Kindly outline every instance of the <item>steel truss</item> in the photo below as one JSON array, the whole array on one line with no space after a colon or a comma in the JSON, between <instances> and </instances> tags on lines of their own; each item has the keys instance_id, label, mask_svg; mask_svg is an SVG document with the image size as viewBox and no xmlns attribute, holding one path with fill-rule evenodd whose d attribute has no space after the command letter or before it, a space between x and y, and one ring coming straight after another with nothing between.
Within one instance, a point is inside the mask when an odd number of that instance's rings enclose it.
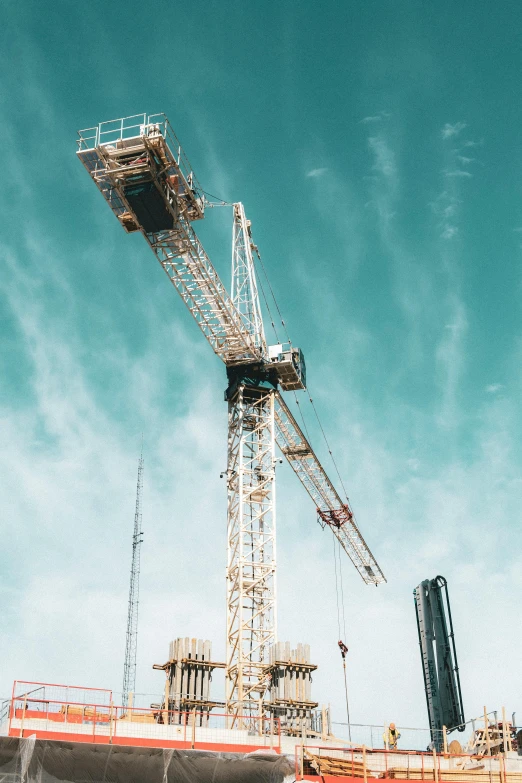
<instances>
[{"instance_id":1,"label":"steel truss","mask_svg":"<svg viewBox=\"0 0 522 783\"><path fill-rule=\"evenodd\" d=\"M141 545L143 541L141 500L143 481L144 460L142 451L139 461L138 469L136 499L132 545L132 554L130 584L128 604L128 619L127 623L122 700L123 707L128 706L130 694L135 694L136 678L137 645L138 623L139 595L140 559Z\"/></svg>"},{"instance_id":2,"label":"steel truss","mask_svg":"<svg viewBox=\"0 0 522 783\"><path fill-rule=\"evenodd\" d=\"M254 342L253 337L246 332L239 316L216 271L187 218L179 214L176 229L155 235L146 235L146 239L216 354L229 366L254 361L261 359L261 354Z\"/></svg>"},{"instance_id":3,"label":"steel truss","mask_svg":"<svg viewBox=\"0 0 522 783\"><path fill-rule=\"evenodd\" d=\"M386 580L358 528L353 514L347 501L343 502L325 472L313 450L279 392L276 392L275 404L276 441L281 450L316 505L319 518L323 525L327 524L331 529L366 584L380 584Z\"/></svg>"},{"instance_id":4,"label":"steel truss","mask_svg":"<svg viewBox=\"0 0 522 783\"><path fill-rule=\"evenodd\" d=\"M251 232L251 222L246 219L243 204L237 203L233 205L234 211L232 253L232 285L231 296L236 309L239 313L246 331L253 336L256 348L266 357L267 350L256 279L252 255L253 243Z\"/></svg>"},{"instance_id":5,"label":"steel truss","mask_svg":"<svg viewBox=\"0 0 522 783\"><path fill-rule=\"evenodd\" d=\"M227 477L228 501L227 618L226 694L227 712L238 717L258 715L261 708L260 702L267 687L264 669L269 665L269 650L276 640L276 548L274 403L275 393L273 389L251 388L240 383L228 403L228 454Z\"/></svg>"}]
</instances>

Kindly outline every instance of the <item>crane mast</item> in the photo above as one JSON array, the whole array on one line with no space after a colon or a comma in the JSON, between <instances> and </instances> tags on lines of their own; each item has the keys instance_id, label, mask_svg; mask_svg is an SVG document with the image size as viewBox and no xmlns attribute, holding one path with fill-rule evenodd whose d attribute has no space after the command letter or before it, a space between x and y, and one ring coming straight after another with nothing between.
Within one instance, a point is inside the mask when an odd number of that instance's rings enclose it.
<instances>
[{"instance_id":1,"label":"crane mast","mask_svg":"<svg viewBox=\"0 0 522 783\"><path fill-rule=\"evenodd\" d=\"M124 670L122 694L122 704L125 707L129 705L129 694L135 694L136 676L137 643L138 623L139 595L140 553L142 538L142 514L141 501L144 463L142 451L138 463L136 501L132 542L132 554L128 609L128 619L127 623Z\"/></svg>"},{"instance_id":2,"label":"crane mast","mask_svg":"<svg viewBox=\"0 0 522 783\"><path fill-rule=\"evenodd\" d=\"M276 537L274 406L275 384L263 377L263 363L228 367L229 386L225 394L228 404L227 496L227 611L226 694L227 712L241 723L242 716L259 715L259 701L263 698L266 688L265 670L269 663L269 649L277 642L276 621ZM242 204L233 204L232 300L241 318L244 330L252 336L254 344L264 358L267 352L252 253L254 247L250 226Z\"/></svg>"},{"instance_id":3,"label":"crane mast","mask_svg":"<svg viewBox=\"0 0 522 783\"><path fill-rule=\"evenodd\" d=\"M131 116L79 132L78 156L126 232L141 232L216 354L225 362L228 383L224 398L228 404L227 477L227 618L226 689L227 709L234 725L248 725L249 716L263 714L263 698L269 682L270 653L277 641L276 618L276 442L314 502L321 524L330 528L351 559L366 584L378 584L386 580L359 531L347 500L343 502L279 392L306 389L306 370L301 350L289 344L266 345L252 252L257 251L242 203L233 203L232 272L230 297L191 225L204 217L205 199L189 163L164 114Z\"/></svg>"}]
</instances>

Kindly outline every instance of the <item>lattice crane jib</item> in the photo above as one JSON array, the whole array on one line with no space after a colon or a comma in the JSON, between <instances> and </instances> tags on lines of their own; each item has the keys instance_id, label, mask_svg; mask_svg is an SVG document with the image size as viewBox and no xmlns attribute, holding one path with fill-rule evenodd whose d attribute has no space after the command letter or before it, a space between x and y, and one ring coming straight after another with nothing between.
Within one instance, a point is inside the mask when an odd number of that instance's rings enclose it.
<instances>
[{"instance_id":1,"label":"lattice crane jib","mask_svg":"<svg viewBox=\"0 0 522 783\"><path fill-rule=\"evenodd\" d=\"M135 694L136 678L137 645L138 625L139 595L140 553L142 538L142 492L144 461L142 452L138 464L138 471L132 547L131 571L129 592L124 671L122 694L122 705L127 707L130 694Z\"/></svg>"},{"instance_id":2,"label":"lattice crane jib","mask_svg":"<svg viewBox=\"0 0 522 783\"><path fill-rule=\"evenodd\" d=\"M106 123L79 133L78 156L126 232L141 232L216 354L221 358L227 367L228 437L227 487L228 499L227 619L227 710L236 715L253 713L267 686L263 669L269 658L269 648L276 641L275 448L276 442L315 503L321 524L330 527L366 583L377 584L386 580L359 531L347 501L343 503L279 392L306 388L306 369L301 351L290 344L266 345L253 259L256 249L242 203L233 206L232 279L231 296L226 290L191 224L203 218L206 198L165 115L139 115Z\"/></svg>"},{"instance_id":3,"label":"lattice crane jib","mask_svg":"<svg viewBox=\"0 0 522 783\"><path fill-rule=\"evenodd\" d=\"M386 581L385 577L367 545L359 530L353 513L347 501L343 501L331 482L311 446L279 392L277 392L275 399L276 442L305 488L316 505L319 520L322 525L330 528L353 563L365 583L377 585Z\"/></svg>"}]
</instances>

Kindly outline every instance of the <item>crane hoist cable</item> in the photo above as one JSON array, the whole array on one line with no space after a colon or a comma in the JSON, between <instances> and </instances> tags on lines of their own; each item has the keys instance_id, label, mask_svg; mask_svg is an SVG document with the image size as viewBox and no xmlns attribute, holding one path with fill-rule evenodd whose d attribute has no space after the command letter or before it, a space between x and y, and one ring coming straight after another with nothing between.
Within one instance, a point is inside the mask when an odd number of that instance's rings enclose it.
<instances>
[{"instance_id":1,"label":"crane hoist cable","mask_svg":"<svg viewBox=\"0 0 522 783\"><path fill-rule=\"evenodd\" d=\"M307 390L308 397L314 411L317 421L322 433L326 446L331 458L338 477L343 490L343 492L347 501L349 500L345 486L338 467L337 463L333 454L320 419L316 408L313 399Z\"/></svg>"},{"instance_id":2,"label":"crane hoist cable","mask_svg":"<svg viewBox=\"0 0 522 783\"><path fill-rule=\"evenodd\" d=\"M279 343L279 339L276 328L275 323L268 301L264 288L262 281L261 276L258 275L258 280L260 289L261 289L263 300L265 304L271 323L277 343Z\"/></svg>"},{"instance_id":3,"label":"crane hoist cable","mask_svg":"<svg viewBox=\"0 0 522 783\"><path fill-rule=\"evenodd\" d=\"M336 461L327 438L316 408L312 397L307 388L306 392L313 409L316 418L323 436L328 452L330 456L341 485L346 500L349 501L348 495ZM262 271L264 275L269 288L282 325L284 329L287 340L290 345L292 344L289 334L269 278L259 250L256 247L256 253L260 263ZM299 407L300 413L304 423L304 418L301 407ZM304 424L306 432L309 441L306 424ZM261 284L262 291L264 289ZM297 402L297 395L295 395L296 399ZM270 317L271 314L269 309ZM272 323L273 326L273 318ZM275 325L274 330L275 333Z\"/></svg>"},{"instance_id":4,"label":"crane hoist cable","mask_svg":"<svg viewBox=\"0 0 522 783\"><path fill-rule=\"evenodd\" d=\"M258 281L271 323L277 343L280 343L279 338L268 300L264 288L261 275L258 275ZM295 390L293 393L295 401L299 411L305 433L308 440L310 443L310 436L304 415L298 399L297 393ZM266 280L269 286L270 285L259 251L256 246L255 251L262 268ZM277 308L277 303L272 289L271 290L272 295ZM287 331L285 326L285 331L288 337ZM281 318L283 325L284 327L284 322Z\"/></svg>"},{"instance_id":5,"label":"crane hoist cable","mask_svg":"<svg viewBox=\"0 0 522 783\"><path fill-rule=\"evenodd\" d=\"M219 205L228 206L232 206L234 205L230 202L226 201L226 200L212 194L200 188L200 190L204 195L214 199L218 202L219 202ZM208 205L212 205L210 201Z\"/></svg>"},{"instance_id":6,"label":"crane hoist cable","mask_svg":"<svg viewBox=\"0 0 522 783\"><path fill-rule=\"evenodd\" d=\"M341 598L343 625L343 639L346 639L346 628L344 606L344 595L342 579L342 567L340 553L340 543L334 537L334 563L336 594L337 614L338 636L339 637L338 644L342 658L344 683L348 731L348 737L351 742L351 729L347 680L346 663L346 655L348 648L341 638L341 611L339 597L339 593L341 593ZM338 570L337 563L339 559L339 581L338 579ZM339 588L339 583L340 581L340 591Z\"/></svg>"}]
</instances>

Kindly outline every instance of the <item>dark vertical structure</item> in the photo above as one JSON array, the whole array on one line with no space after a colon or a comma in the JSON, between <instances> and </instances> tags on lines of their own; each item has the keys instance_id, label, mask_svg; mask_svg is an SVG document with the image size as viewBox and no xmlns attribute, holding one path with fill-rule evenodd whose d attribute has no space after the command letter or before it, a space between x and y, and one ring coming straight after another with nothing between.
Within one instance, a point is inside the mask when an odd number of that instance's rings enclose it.
<instances>
[{"instance_id":1,"label":"dark vertical structure","mask_svg":"<svg viewBox=\"0 0 522 783\"><path fill-rule=\"evenodd\" d=\"M433 579L423 581L414 591L416 614L425 689L432 744L437 750L441 750L443 742L442 731L444 725L449 733L456 729L463 731L465 722L450 605L446 579L440 575Z\"/></svg>"},{"instance_id":2,"label":"dark vertical structure","mask_svg":"<svg viewBox=\"0 0 522 783\"><path fill-rule=\"evenodd\" d=\"M142 449L138 465L138 471L136 500L132 546L132 557L128 609L123 686L122 705L127 707L130 693L135 693L136 673L137 642L139 595L140 551L142 540L142 519L141 500L144 462Z\"/></svg>"}]
</instances>

